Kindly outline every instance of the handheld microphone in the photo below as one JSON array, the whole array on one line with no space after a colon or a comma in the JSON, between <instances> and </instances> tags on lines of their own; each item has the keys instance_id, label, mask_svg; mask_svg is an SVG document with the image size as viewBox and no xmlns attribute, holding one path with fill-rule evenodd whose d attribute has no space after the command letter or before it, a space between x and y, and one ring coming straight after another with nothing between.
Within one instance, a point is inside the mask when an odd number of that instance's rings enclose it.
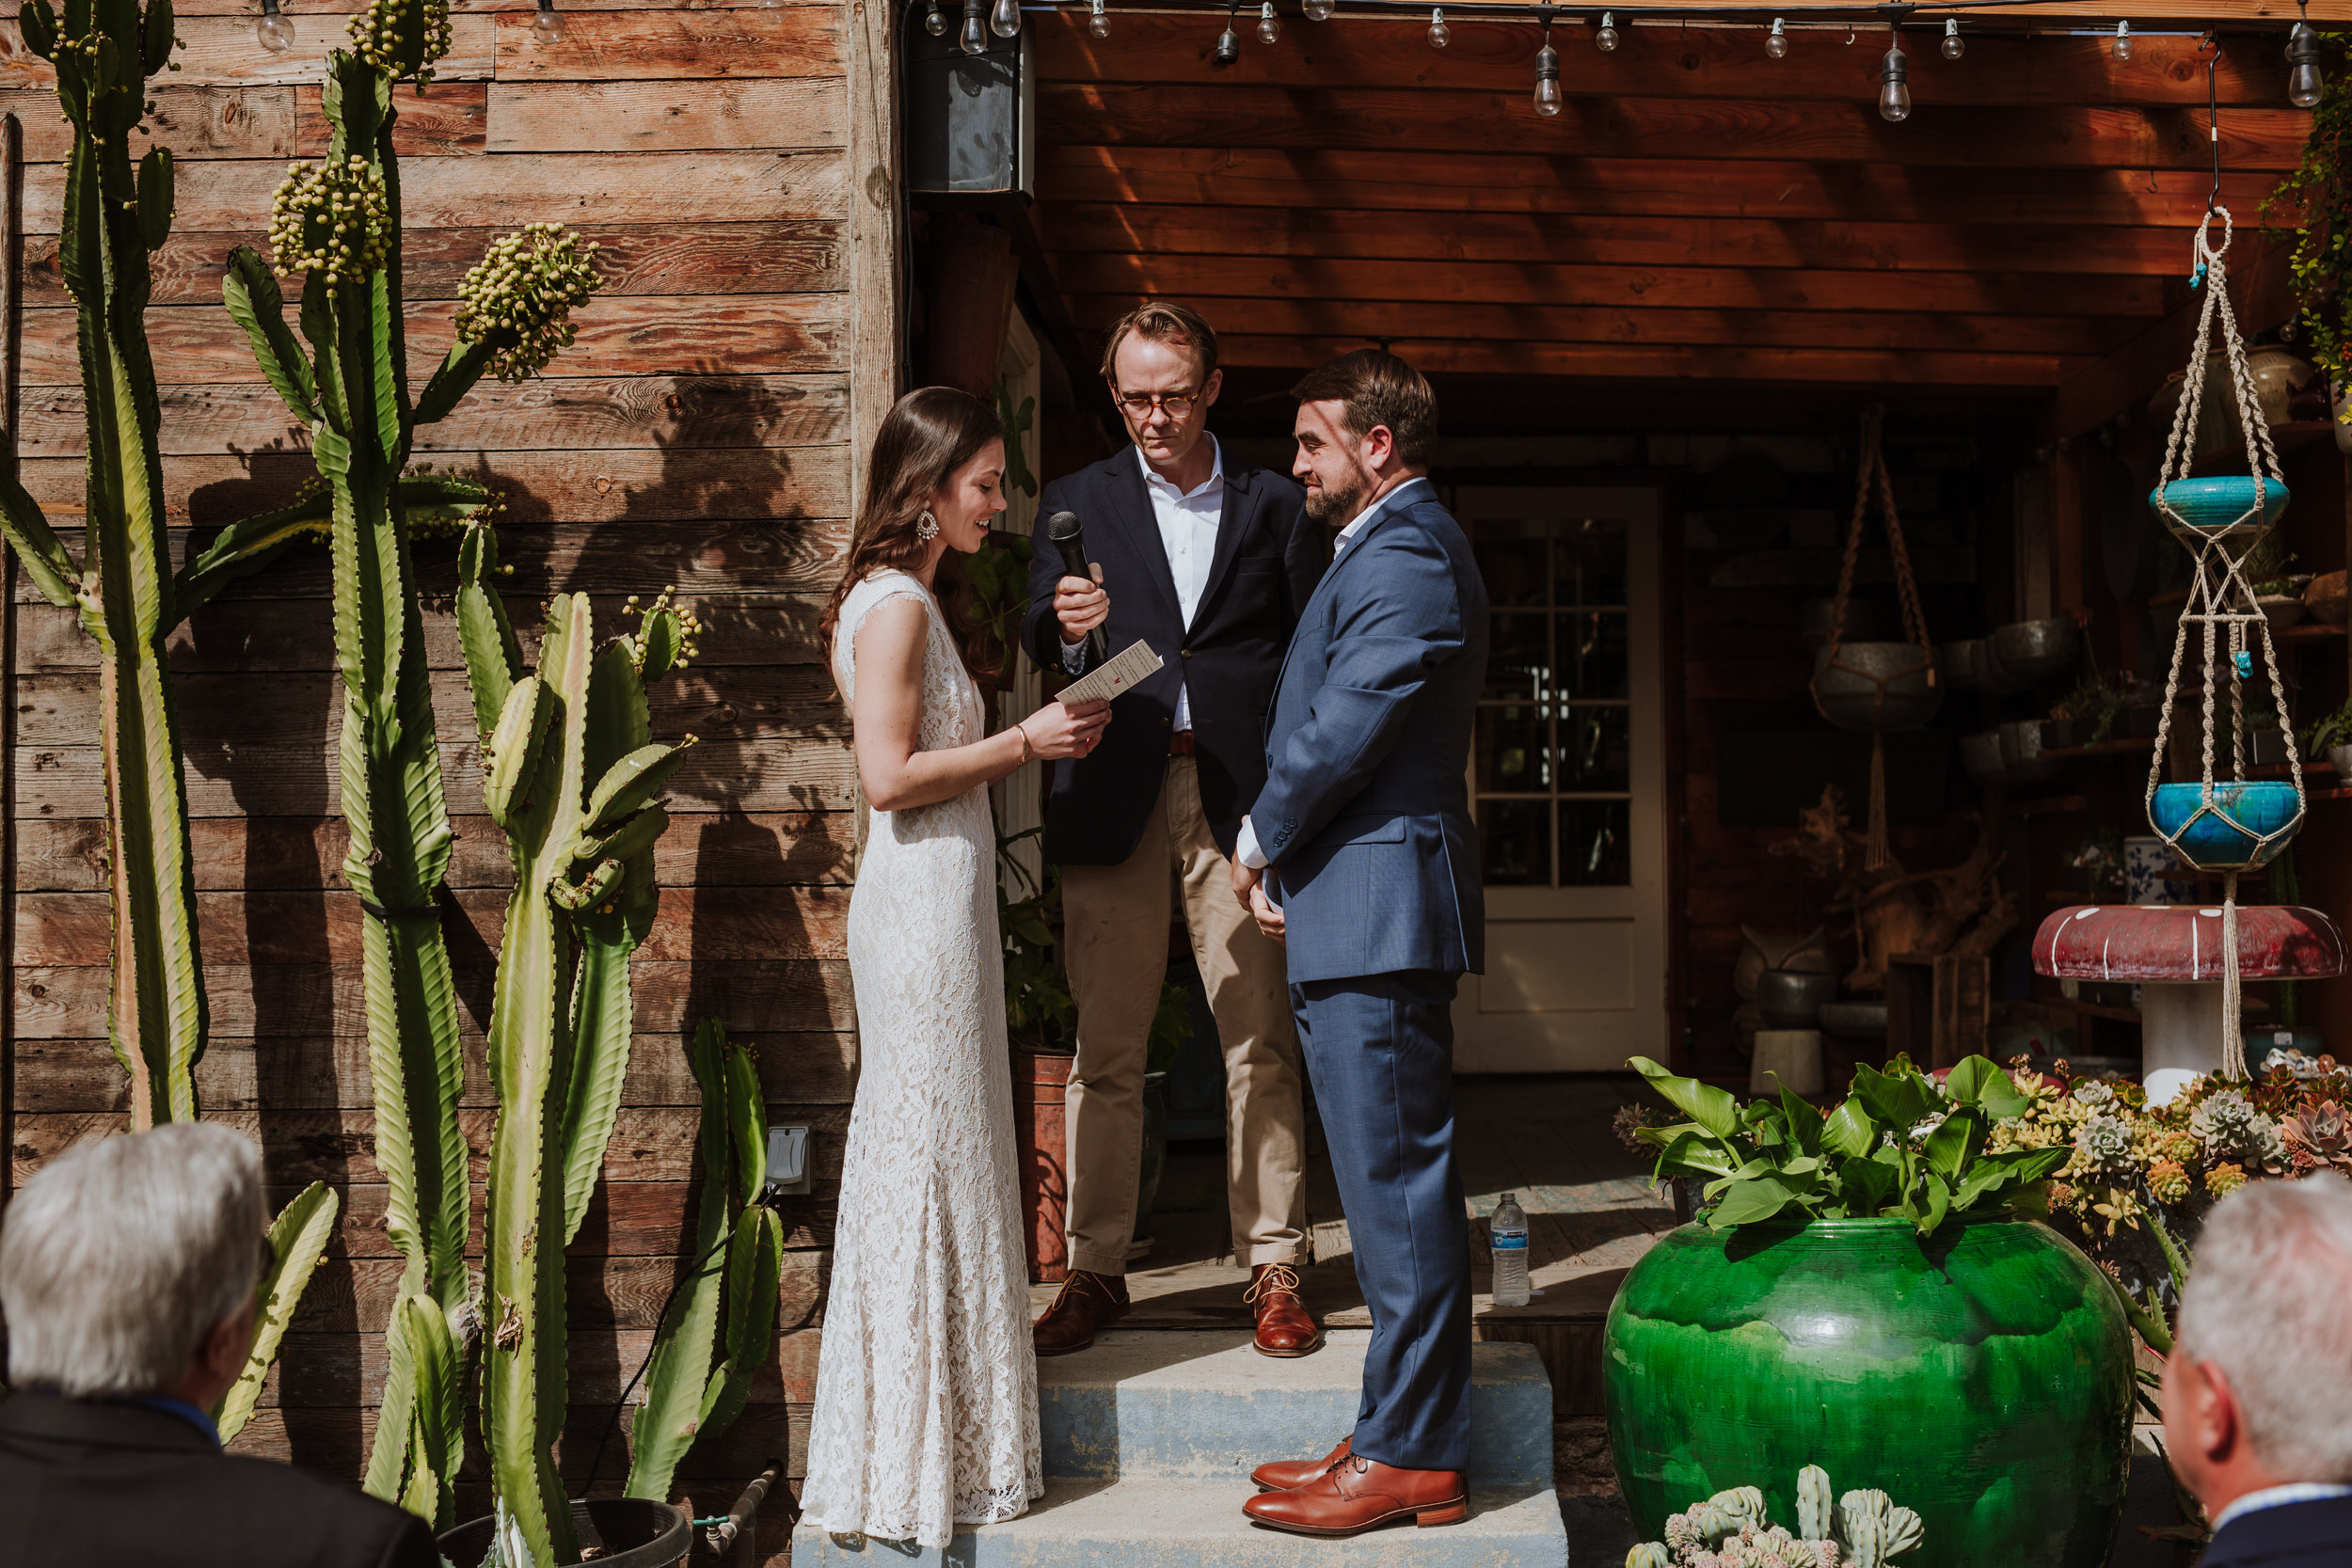
<instances>
[{"instance_id":1,"label":"handheld microphone","mask_svg":"<svg viewBox=\"0 0 2352 1568\"><path fill-rule=\"evenodd\" d=\"M1085 578L1093 576L1093 564L1088 558L1085 546L1082 522L1075 513L1060 510L1047 519L1047 535L1060 555L1065 575ZM1099 626L1087 634L1085 643L1087 650L1086 661L1089 668L1098 667L1108 659L1106 627Z\"/></svg>"}]
</instances>

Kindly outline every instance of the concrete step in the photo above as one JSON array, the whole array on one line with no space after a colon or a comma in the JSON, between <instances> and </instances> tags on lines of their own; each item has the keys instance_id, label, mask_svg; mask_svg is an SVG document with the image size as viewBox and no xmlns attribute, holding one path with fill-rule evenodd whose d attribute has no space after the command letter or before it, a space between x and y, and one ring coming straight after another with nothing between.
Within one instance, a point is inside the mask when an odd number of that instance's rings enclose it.
<instances>
[{"instance_id":1,"label":"concrete step","mask_svg":"<svg viewBox=\"0 0 2352 1568\"><path fill-rule=\"evenodd\" d=\"M1111 1564L1123 1568L1567 1568L1567 1544L1560 1504L1550 1488L1473 1488L1471 1517L1457 1525L1422 1528L1409 1523L1341 1541L1292 1535L1253 1526L1240 1509L1250 1489L1245 1481L1148 1479L1078 1481L1049 1478L1045 1495L1020 1519L959 1532L945 1551L850 1537L834 1538L803 1525L794 1530L793 1568L1052 1568Z\"/></svg>"},{"instance_id":2,"label":"concrete step","mask_svg":"<svg viewBox=\"0 0 2352 1568\"><path fill-rule=\"evenodd\" d=\"M1327 1451L1354 1427L1370 1330L1331 1331L1323 1349L1303 1358L1260 1356L1241 1332L1112 1331L1085 1353L1039 1360L1043 1465L1049 1480L1230 1479L1246 1486L1248 1471L1269 1460L1311 1458ZM1471 1486L1551 1493L1552 1478L1551 1388L1535 1348L1518 1343L1479 1343L1473 1352Z\"/></svg>"}]
</instances>

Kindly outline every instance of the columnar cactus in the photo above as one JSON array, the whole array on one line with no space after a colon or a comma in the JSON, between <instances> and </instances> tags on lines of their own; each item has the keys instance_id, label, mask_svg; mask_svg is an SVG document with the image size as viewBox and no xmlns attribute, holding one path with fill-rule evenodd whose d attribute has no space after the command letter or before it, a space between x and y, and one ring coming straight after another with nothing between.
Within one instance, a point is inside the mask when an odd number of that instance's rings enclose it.
<instances>
[{"instance_id":1,"label":"columnar cactus","mask_svg":"<svg viewBox=\"0 0 2352 1568\"><path fill-rule=\"evenodd\" d=\"M1829 1476L1820 1466L1808 1465L1800 1471L1798 1482L1799 1536L1810 1540L1829 1539L1832 1535L1834 1516L1833 1490Z\"/></svg>"},{"instance_id":2,"label":"columnar cactus","mask_svg":"<svg viewBox=\"0 0 2352 1568\"><path fill-rule=\"evenodd\" d=\"M777 1213L760 1204L766 1166L764 1102L755 1064L748 1048L728 1042L720 1022L707 1019L696 1031L690 1060L702 1096L698 1148L704 1179L688 1276L668 1315L658 1324L644 1402L631 1431L631 1461L625 1496L668 1501L675 1467L696 1442L725 1428L742 1410L753 1375L772 1353L783 1236Z\"/></svg>"},{"instance_id":3,"label":"columnar cactus","mask_svg":"<svg viewBox=\"0 0 2352 1568\"><path fill-rule=\"evenodd\" d=\"M467 1148L456 1118L463 1076L453 984L437 901L452 846L410 546L417 533L482 513L491 497L471 481L406 472L416 426L442 419L503 355L568 331L568 308L595 289L594 277L557 295L541 290L459 339L413 401L405 346L392 86L404 77L423 81L449 43L447 0L377 0L351 22L354 49L330 54L323 102L330 131L323 160L292 166L275 202L269 239L277 273L247 246L231 253L223 295L270 384L307 428L324 488L289 509L233 528L226 538L265 540L274 529L327 524L333 558L336 647L344 692L341 801L351 831L343 875L362 904L365 995L379 1159L388 1186L387 1229L406 1264L389 1331L385 1406L365 1479L372 1494L403 1501L438 1525L453 1522L451 1484L463 1455L457 1410L466 1356L482 1325L463 1256L468 1226ZM278 276L301 279L298 323L308 354L286 323ZM431 1298L440 1327L406 1307L419 1294Z\"/></svg>"},{"instance_id":4,"label":"columnar cactus","mask_svg":"<svg viewBox=\"0 0 2352 1568\"><path fill-rule=\"evenodd\" d=\"M664 602L644 616L638 631L596 650L588 595L562 594L548 603L535 673L527 669L502 604L486 579L495 567L493 535L477 524L460 546L459 630L483 746L485 806L509 840L515 873L494 991L487 1052L500 1110L492 1147L485 1240L485 1316L491 1327L484 1408L497 1503L538 1568L577 1560L569 1512L551 1452L567 1407L564 1253L595 1190L627 1068L631 1013L626 965L655 914L652 849L668 818L656 797L691 745L649 742L645 683L665 673L690 644L690 623Z\"/></svg>"},{"instance_id":5,"label":"columnar cactus","mask_svg":"<svg viewBox=\"0 0 2352 1568\"><path fill-rule=\"evenodd\" d=\"M101 723L109 835L112 940L109 1038L131 1081L134 1127L196 1117L193 1067L204 1050L206 1028L179 726L164 641L182 617L171 569L158 445L159 405L142 317L151 294L150 255L168 235L173 201L173 161L161 146L134 162L135 133L145 135L146 77L165 68L177 42L169 0L93 7L91 0L67 0L62 26L47 0L26 0L19 19L28 47L55 66L59 104L72 129L59 261L75 306L87 438L84 548L77 562L11 471L0 476L0 526L34 584L53 605L74 610L99 650Z\"/></svg>"}]
</instances>

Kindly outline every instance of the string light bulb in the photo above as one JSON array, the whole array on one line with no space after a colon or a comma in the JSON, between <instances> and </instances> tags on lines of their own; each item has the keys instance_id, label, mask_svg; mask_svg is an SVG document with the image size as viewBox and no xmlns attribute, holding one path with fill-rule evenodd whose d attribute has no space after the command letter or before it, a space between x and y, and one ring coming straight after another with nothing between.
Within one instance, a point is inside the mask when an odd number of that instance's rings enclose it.
<instances>
[{"instance_id":1,"label":"string light bulb","mask_svg":"<svg viewBox=\"0 0 2352 1568\"><path fill-rule=\"evenodd\" d=\"M1948 60L1958 60L1963 56L1965 50L1964 40L1961 38L1959 18L1950 16L1947 20L1945 31L1940 47L1943 57Z\"/></svg>"},{"instance_id":2,"label":"string light bulb","mask_svg":"<svg viewBox=\"0 0 2352 1568\"><path fill-rule=\"evenodd\" d=\"M1278 42L1280 35L1279 24L1271 0L1263 0L1261 17L1256 30L1257 36L1262 43L1271 45Z\"/></svg>"},{"instance_id":3,"label":"string light bulb","mask_svg":"<svg viewBox=\"0 0 2352 1568\"><path fill-rule=\"evenodd\" d=\"M2128 21L2119 21L2113 42L2113 56L2118 62L2129 63L2133 57L2134 46Z\"/></svg>"},{"instance_id":4,"label":"string light bulb","mask_svg":"<svg viewBox=\"0 0 2352 1568\"><path fill-rule=\"evenodd\" d=\"M1304 13L1311 21L1321 22L1328 20L1334 11L1334 0L1303 0L1302 7Z\"/></svg>"},{"instance_id":5,"label":"string light bulb","mask_svg":"<svg viewBox=\"0 0 2352 1568\"><path fill-rule=\"evenodd\" d=\"M1089 36L1097 40L1107 38L1109 31L1107 20L1106 0L1090 0L1089 29Z\"/></svg>"},{"instance_id":6,"label":"string light bulb","mask_svg":"<svg viewBox=\"0 0 2352 1568\"><path fill-rule=\"evenodd\" d=\"M980 55L986 52L988 45L988 35L979 0L964 0L962 18L960 32L960 47L968 55Z\"/></svg>"},{"instance_id":7,"label":"string light bulb","mask_svg":"<svg viewBox=\"0 0 2352 1568\"><path fill-rule=\"evenodd\" d=\"M538 0L531 26L534 43L545 45L561 41L564 35L565 25L552 0Z\"/></svg>"},{"instance_id":8,"label":"string light bulb","mask_svg":"<svg viewBox=\"0 0 2352 1568\"><path fill-rule=\"evenodd\" d=\"M1560 68L1558 52L1549 41L1548 30L1537 58L1534 104L1535 112L1542 118L1557 118L1563 106L1562 92L1559 85Z\"/></svg>"},{"instance_id":9,"label":"string light bulb","mask_svg":"<svg viewBox=\"0 0 2352 1568\"><path fill-rule=\"evenodd\" d=\"M297 38L292 22L283 16L278 0L262 0L262 11L255 25L255 37L261 47L271 53L282 53L292 48Z\"/></svg>"},{"instance_id":10,"label":"string light bulb","mask_svg":"<svg viewBox=\"0 0 2352 1568\"><path fill-rule=\"evenodd\" d=\"M1430 24L1426 35L1429 45L1435 49L1445 49L1451 41L1451 33L1441 8L1432 9Z\"/></svg>"},{"instance_id":11,"label":"string light bulb","mask_svg":"<svg viewBox=\"0 0 2352 1568\"><path fill-rule=\"evenodd\" d=\"M939 8L938 0L930 0L925 19L925 26L930 35L935 37L944 36L947 28L946 20Z\"/></svg>"},{"instance_id":12,"label":"string light bulb","mask_svg":"<svg viewBox=\"0 0 2352 1568\"><path fill-rule=\"evenodd\" d=\"M1774 18L1765 41L1765 50L1770 58L1776 60L1785 58L1788 50L1788 41L1783 19Z\"/></svg>"},{"instance_id":13,"label":"string light bulb","mask_svg":"<svg viewBox=\"0 0 2352 1568\"><path fill-rule=\"evenodd\" d=\"M997 37L1010 39L1018 35L1022 24L1018 0L994 0L990 16L990 28Z\"/></svg>"},{"instance_id":14,"label":"string light bulb","mask_svg":"<svg viewBox=\"0 0 2352 1568\"><path fill-rule=\"evenodd\" d=\"M1878 102L1878 109L1883 119L1890 123L1901 123L1911 116L1914 102L1908 85L1908 63L1894 34L1890 30L1890 49L1883 58L1881 74L1882 87Z\"/></svg>"},{"instance_id":15,"label":"string light bulb","mask_svg":"<svg viewBox=\"0 0 2352 1568\"><path fill-rule=\"evenodd\" d=\"M1616 51L1620 40L1618 31L1614 26L1612 13L1604 10L1595 40L1597 48L1604 53Z\"/></svg>"},{"instance_id":16,"label":"string light bulb","mask_svg":"<svg viewBox=\"0 0 2352 1568\"><path fill-rule=\"evenodd\" d=\"M2318 40L2304 19L2298 21L2290 35L2285 53L2291 67L2288 89L2289 102L2299 109L2316 108L2322 98L2323 80L2319 66L2321 51Z\"/></svg>"},{"instance_id":17,"label":"string light bulb","mask_svg":"<svg viewBox=\"0 0 2352 1568\"><path fill-rule=\"evenodd\" d=\"M1221 67L1230 66L1237 62L1240 52L1240 41L1232 24L1232 15L1229 12L1228 23L1216 42L1213 57L1215 64Z\"/></svg>"}]
</instances>

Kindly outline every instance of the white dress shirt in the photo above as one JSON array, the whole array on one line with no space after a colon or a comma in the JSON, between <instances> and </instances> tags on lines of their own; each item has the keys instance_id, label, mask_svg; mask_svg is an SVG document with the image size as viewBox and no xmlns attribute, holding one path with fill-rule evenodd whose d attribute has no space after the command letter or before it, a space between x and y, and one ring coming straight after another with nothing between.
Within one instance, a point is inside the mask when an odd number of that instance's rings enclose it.
<instances>
[{"instance_id":1,"label":"white dress shirt","mask_svg":"<svg viewBox=\"0 0 2352 1568\"><path fill-rule=\"evenodd\" d=\"M1246 815L1239 828L1236 843L1236 856L1246 867L1261 870L1270 863L1261 847L1249 818ZM1362 511L1339 531L1334 549L1334 561L1343 553L1369 517L1389 499L1384 495L1380 499Z\"/></svg>"},{"instance_id":2,"label":"white dress shirt","mask_svg":"<svg viewBox=\"0 0 2352 1568\"><path fill-rule=\"evenodd\" d=\"M1224 501L1224 483L1220 450L1211 435L1212 470L1206 481L1188 492L1152 469L1140 448L1134 448L1168 563L1184 626L1189 628L1206 587L1216 549ZM1181 682L1173 720L1174 732L1192 730L1187 689ZM1064 669L1075 674L1082 665L1085 642L1063 646Z\"/></svg>"}]
</instances>

